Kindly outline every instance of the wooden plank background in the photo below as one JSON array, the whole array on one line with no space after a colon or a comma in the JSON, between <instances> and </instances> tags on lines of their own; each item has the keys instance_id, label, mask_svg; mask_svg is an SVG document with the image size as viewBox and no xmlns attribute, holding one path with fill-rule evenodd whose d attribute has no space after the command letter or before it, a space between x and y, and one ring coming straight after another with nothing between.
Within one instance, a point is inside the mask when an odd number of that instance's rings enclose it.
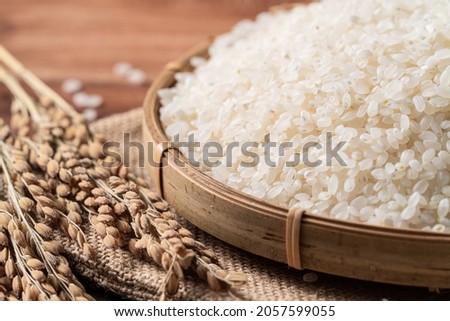
<instances>
[{"instance_id":1,"label":"wooden plank background","mask_svg":"<svg viewBox=\"0 0 450 321\"><path fill-rule=\"evenodd\" d=\"M290 1L282 0L225 0L221 1L197 0L56 0L0 0L0 42L30 69L59 92L61 83L65 78L74 77L82 80L88 93L95 93L104 96L105 104L99 111L101 116L131 109L141 104L148 86L134 86L112 74L112 66L119 61L128 61L136 67L143 69L152 80L165 64L192 46L212 35L216 35L228 31L239 19L254 18L257 13L265 10L271 6ZM9 118L9 95L0 83L0 117ZM71 97L67 95L62 95L70 101Z\"/></svg>"}]
</instances>

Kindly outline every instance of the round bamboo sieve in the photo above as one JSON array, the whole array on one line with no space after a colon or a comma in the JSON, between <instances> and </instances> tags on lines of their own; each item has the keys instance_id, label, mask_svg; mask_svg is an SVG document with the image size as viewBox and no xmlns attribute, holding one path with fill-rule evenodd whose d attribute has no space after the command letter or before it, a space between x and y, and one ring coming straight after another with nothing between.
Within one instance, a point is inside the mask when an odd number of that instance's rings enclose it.
<instances>
[{"instance_id":1,"label":"round bamboo sieve","mask_svg":"<svg viewBox=\"0 0 450 321\"><path fill-rule=\"evenodd\" d=\"M177 60L166 65L162 73L156 78L148 92L144 104L145 117L143 123L144 141L154 143L149 156L158 161L159 166L149 166L152 178L160 194L177 209L179 213L199 228L220 239L239 248L260 256L285 263L294 268L307 269L353 278L387 283L435 288L450 288L450 235L446 234L366 225L331 219L323 216L313 215L300 210L290 210L275 206L230 188L218 182L194 168L187 161L176 149L166 143L170 142L165 134L159 119L160 104L157 93L159 89L172 86L175 82L174 76L178 71L191 71L190 58L194 56L207 57L210 40L187 52Z\"/></svg>"}]
</instances>

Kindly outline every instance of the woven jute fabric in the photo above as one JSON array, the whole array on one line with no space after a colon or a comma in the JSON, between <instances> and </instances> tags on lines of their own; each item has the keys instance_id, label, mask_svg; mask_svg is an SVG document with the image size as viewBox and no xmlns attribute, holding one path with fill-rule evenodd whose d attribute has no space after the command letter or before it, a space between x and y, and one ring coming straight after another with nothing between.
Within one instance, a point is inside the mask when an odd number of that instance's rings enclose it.
<instances>
[{"instance_id":1,"label":"woven jute fabric","mask_svg":"<svg viewBox=\"0 0 450 321\"><path fill-rule=\"evenodd\" d=\"M361 281L318 273L318 281L311 283L303 282L303 275L309 272L290 269L287 265L278 263L258 257L229 245L199 230L180 217L179 221L193 232L198 240L210 247L217 255L221 265L228 270L241 271L247 275L249 282L234 291L225 293L215 293L192 274L187 273L186 279L182 281L177 295L171 298L175 300L380 300L384 299L395 300L450 300L450 293L431 293L426 289L391 285ZM85 282L89 282L114 292L125 299L140 300L160 300L160 287L165 274L160 267L149 261L138 259L125 249L108 249L103 246L93 227L88 223L84 223L84 228L88 241L97 252L96 260L87 260L75 243L67 238L62 239L75 272L81 276ZM93 124L94 131L105 135L109 141L123 142L124 133L130 133L131 141L141 141L141 125L143 114L141 108L132 111L100 120ZM133 166L132 170L142 177L150 180L144 169Z\"/></svg>"}]
</instances>

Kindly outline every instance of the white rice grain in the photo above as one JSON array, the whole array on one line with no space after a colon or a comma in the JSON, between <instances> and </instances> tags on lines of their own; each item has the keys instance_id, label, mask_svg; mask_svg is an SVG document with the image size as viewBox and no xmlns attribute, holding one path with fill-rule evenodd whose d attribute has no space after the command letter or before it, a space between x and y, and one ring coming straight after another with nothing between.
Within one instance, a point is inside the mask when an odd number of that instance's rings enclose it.
<instances>
[{"instance_id":1,"label":"white rice grain","mask_svg":"<svg viewBox=\"0 0 450 321\"><path fill-rule=\"evenodd\" d=\"M64 80L61 86L62 91L69 94L73 94L81 90L83 86L83 85L80 79L71 78L69 79Z\"/></svg>"},{"instance_id":2,"label":"white rice grain","mask_svg":"<svg viewBox=\"0 0 450 321\"><path fill-rule=\"evenodd\" d=\"M97 119L98 118L98 114L97 110L93 109L84 109L82 113L86 120L90 122L91 122Z\"/></svg>"},{"instance_id":3,"label":"white rice grain","mask_svg":"<svg viewBox=\"0 0 450 321\"><path fill-rule=\"evenodd\" d=\"M449 202L448 198L443 198L439 203L437 210L437 213L440 220L442 220L448 214L449 210Z\"/></svg>"},{"instance_id":4,"label":"white rice grain","mask_svg":"<svg viewBox=\"0 0 450 321\"><path fill-rule=\"evenodd\" d=\"M439 0L381 0L365 1L343 0L325 0L285 11L260 14L255 21L240 22L231 32L217 37L209 49L209 59L195 57L190 60L195 68L193 72L177 73L175 86L159 91L161 103L160 118L170 139L179 134L182 141L191 133L203 144L209 141L218 141L225 150L230 143L262 142L269 136L275 143L294 142L286 157L272 151L275 168L261 163L254 168L245 168L238 165L247 158L241 152L234 153L231 166L208 167L202 163L199 169L221 182L246 193L283 207L302 207L311 212L340 219L405 228L414 228L431 231L449 231L448 202L450 195L450 59L449 39L450 2ZM334 160L331 165L311 166L301 162L291 169L285 164L309 142L319 142L324 145L327 133L331 133L334 144L347 140L342 156L346 163L343 167ZM309 160L327 160L326 149L311 148L308 154ZM266 151L260 145L253 150L263 160ZM194 150L194 159L201 159L201 149ZM225 164L226 154L216 159ZM127 65L118 68L129 72Z\"/></svg>"},{"instance_id":5,"label":"white rice grain","mask_svg":"<svg viewBox=\"0 0 450 321\"><path fill-rule=\"evenodd\" d=\"M114 63L113 69L113 73L118 76L121 77L127 77L133 69L131 64L129 62L123 61L115 64Z\"/></svg>"}]
</instances>

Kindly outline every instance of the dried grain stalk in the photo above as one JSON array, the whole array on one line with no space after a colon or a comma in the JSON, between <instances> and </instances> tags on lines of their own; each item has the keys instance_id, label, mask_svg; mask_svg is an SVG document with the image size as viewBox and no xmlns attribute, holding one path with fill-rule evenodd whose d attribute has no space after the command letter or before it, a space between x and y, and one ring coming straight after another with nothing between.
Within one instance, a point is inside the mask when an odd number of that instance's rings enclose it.
<instances>
[{"instance_id":1,"label":"dried grain stalk","mask_svg":"<svg viewBox=\"0 0 450 321\"><path fill-rule=\"evenodd\" d=\"M4 154L4 143L0 151L0 165L6 187L6 200L0 201L0 272L3 268L0 285L0 292L4 300L86 300L93 299L86 292L73 274L65 257L60 254L61 244L52 236L52 230L45 222L40 220L36 211L36 202L25 196L16 179L21 176L14 177L8 159Z\"/></svg>"},{"instance_id":2,"label":"dried grain stalk","mask_svg":"<svg viewBox=\"0 0 450 321\"><path fill-rule=\"evenodd\" d=\"M191 232L181 226L173 209L155 193L151 192L145 182L131 173L123 166L104 166L112 160L102 152L103 138L91 132L86 122L70 105L27 70L0 45L0 60L6 68L0 67L0 79L13 93L11 131L0 125L0 138L4 137L2 148L3 162L9 171L14 171L12 182L17 194L30 196L18 207L31 218L40 216L46 223L34 222L34 232L44 240L49 231L45 227L45 223L58 226L78 242L88 256L94 255L80 227L83 218L88 218L107 247L114 248L126 245L133 254L153 260L167 272L161 287L162 297L175 294L186 271L192 270L215 291L221 291L245 282L245 276L238 272L227 272L220 268L213 252L196 240ZM37 96L33 97L21 85L18 78L29 86Z\"/></svg>"}]
</instances>

